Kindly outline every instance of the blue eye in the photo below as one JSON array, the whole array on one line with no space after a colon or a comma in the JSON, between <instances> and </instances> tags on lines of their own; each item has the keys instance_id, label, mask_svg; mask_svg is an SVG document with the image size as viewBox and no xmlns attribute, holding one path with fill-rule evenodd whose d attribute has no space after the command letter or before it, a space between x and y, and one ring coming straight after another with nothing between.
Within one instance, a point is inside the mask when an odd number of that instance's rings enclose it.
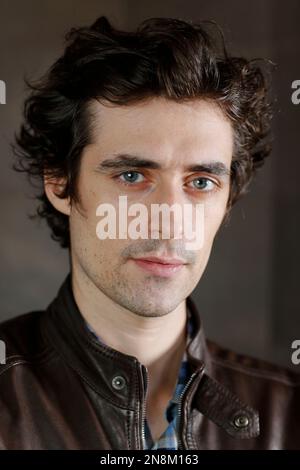
<instances>
[{"instance_id":1,"label":"blue eye","mask_svg":"<svg viewBox=\"0 0 300 470\"><path fill-rule=\"evenodd\" d=\"M142 180L138 180L138 177L140 177L144 178L142 174L138 172L134 171L127 171L120 174L119 177L124 177L124 180L121 180L127 184L139 182L143 181L143 178Z\"/></svg>"},{"instance_id":2,"label":"blue eye","mask_svg":"<svg viewBox=\"0 0 300 470\"><path fill-rule=\"evenodd\" d=\"M192 181L194 188L200 190L207 191L212 190L215 184L214 182L207 178L202 177L198 177ZM198 184L193 184L196 183Z\"/></svg>"}]
</instances>

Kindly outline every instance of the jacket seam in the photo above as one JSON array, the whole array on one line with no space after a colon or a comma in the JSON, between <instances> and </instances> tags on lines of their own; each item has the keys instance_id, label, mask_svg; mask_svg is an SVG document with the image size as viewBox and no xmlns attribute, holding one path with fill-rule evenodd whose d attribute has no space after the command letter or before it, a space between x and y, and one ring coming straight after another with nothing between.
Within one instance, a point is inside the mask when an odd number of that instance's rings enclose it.
<instances>
[{"instance_id":1,"label":"jacket seam","mask_svg":"<svg viewBox=\"0 0 300 470\"><path fill-rule=\"evenodd\" d=\"M233 363L227 360L212 357L211 360L218 365L222 365L227 368L233 369L254 377L258 377L264 379L268 379L290 386L295 387L299 387L300 383L300 373L299 376L299 383L294 383L283 377L279 377L274 373L270 372L265 369L261 371L255 369L248 366L242 366L238 364Z\"/></svg>"},{"instance_id":2,"label":"jacket seam","mask_svg":"<svg viewBox=\"0 0 300 470\"><path fill-rule=\"evenodd\" d=\"M2 375L7 371L13 367L23 364L30 365L37 364L41 364L54 357L56 352L52 350L48 350L46 356L42 358L40 358L36 360L31 360L27 359L23 356L19 355L13 355L8 357L7 360L14 358L18 358L19 360L15 359L15 361L11 362L5 366L4 366L2 370L0 368L0 375Z\"/></svg>"},{"instance_id":3,"label":"jacket seam","mask_svg":"<svg viewBox=\"0 0 300 470\"><path fill-rule=\"evenodd\" d=\"M130 414L129 410L126 410L126 430L128 442L129 451L131 448L130 431Z\"/></svg>"}]
</instances>

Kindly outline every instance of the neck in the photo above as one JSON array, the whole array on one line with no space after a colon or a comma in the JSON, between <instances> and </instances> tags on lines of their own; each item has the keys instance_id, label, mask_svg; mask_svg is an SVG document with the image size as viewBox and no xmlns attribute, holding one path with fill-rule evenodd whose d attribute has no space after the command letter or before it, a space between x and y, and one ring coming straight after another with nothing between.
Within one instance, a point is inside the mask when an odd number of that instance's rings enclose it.
<instances>
[{"instance_id":1,"label":"neck","mask_svg":"<svg viewBox=\"0 0 300 470\"><path fill-rule=\"evenodd\" d=\"M72 275L72 290L77 305L83 317L90 325L103 342L122 353L136 357L145 367L163 371L166 361L170 363L176 354L181 357L185 346L186 332L186 302L184 301L174 310L166 315L157 317L147 317L134 313L118 304L109 298L86 276L82 276L73 270Z\"/></svg>"}]
</instances>

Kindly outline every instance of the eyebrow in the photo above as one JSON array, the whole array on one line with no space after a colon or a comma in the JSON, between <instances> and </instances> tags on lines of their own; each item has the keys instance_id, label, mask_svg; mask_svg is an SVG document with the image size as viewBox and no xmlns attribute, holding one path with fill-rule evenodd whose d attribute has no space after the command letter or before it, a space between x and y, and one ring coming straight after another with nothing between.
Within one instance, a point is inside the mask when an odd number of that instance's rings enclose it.
<instances>
[{"instance_id":1,"label":"eyebrow","mask_svg":"<svg viewBox=\"0 0 300 470\"><path fill-rule=\"evenodd\" d=\"M118 154L110 159L106 159L100 163L97 167L97 171L105 173L112 169L123 169L142 168L159 170L164 168L161 164L152 160L146 159L139 156L128 154ZM184 169L185 171L198 172L204 172L215 175L220 176L230 176L231 172L222 161L213 161L211 162L204 162L197 164L187 165Z\"/></svg>"}]
</instances>

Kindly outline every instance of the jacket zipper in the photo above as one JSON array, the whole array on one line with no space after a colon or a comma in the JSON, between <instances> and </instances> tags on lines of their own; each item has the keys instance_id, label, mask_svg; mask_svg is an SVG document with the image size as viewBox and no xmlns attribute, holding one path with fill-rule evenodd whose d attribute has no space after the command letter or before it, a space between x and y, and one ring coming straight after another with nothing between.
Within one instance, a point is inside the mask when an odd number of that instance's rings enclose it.
<instances>
[{"instance_id":1,"label":"jacket zipper","mask_svg":"<svg viewBox=\"0 0 300 470\"><path fill-rule=\"evenodd\" d=\"M201 368L197 370L191 375L182 392L179 398L179 404L178 409L177 424L176 428L178 439L178 450L184 450L184 447L180 437L180 425L182 409L182 403L183 397L186 392L190 386L191 382L195 379L193 378L204 370L202 366Z\"/></svg>"},{"instance_id":2,"label":"jacket zipper","mask_svg":"<svg viewBox=\"0 0 300 470\"><path fill-rule=\"evenodd\" d=\"M144 365L141 365L142 373L144 388L144 400L142 410L142 433L141 431L142 439L142 449L144 450L146 449L145 428L146 406L146 402L148 387L148 382L149 380L147 370ZM177 422L178 449L182 450L184 448L181 441L179 429L181 417L182 407L182 400L183 396L186 392L194 378L197 375L203 370L203 366L201 368L195 371L190 377L179 397L179 402Z\"/></svg>"},{"instance_id":3,"label":"jacket zipper","mask_svg":"<svg viewBox=\"0 0 300 470\"><path fill-rule=\"evenodd\" d=\"M148 377L148 373L146 368L143 364L142 367L142 372L144 388L144 399L142 411L142 433L141 431L142 437L142 449L145 450L146 448L145 429L146 408L146 400L148 388L148 381L149 381ZM145 379L146 377L146 381Z\"/></svg>"}]
</instances>

